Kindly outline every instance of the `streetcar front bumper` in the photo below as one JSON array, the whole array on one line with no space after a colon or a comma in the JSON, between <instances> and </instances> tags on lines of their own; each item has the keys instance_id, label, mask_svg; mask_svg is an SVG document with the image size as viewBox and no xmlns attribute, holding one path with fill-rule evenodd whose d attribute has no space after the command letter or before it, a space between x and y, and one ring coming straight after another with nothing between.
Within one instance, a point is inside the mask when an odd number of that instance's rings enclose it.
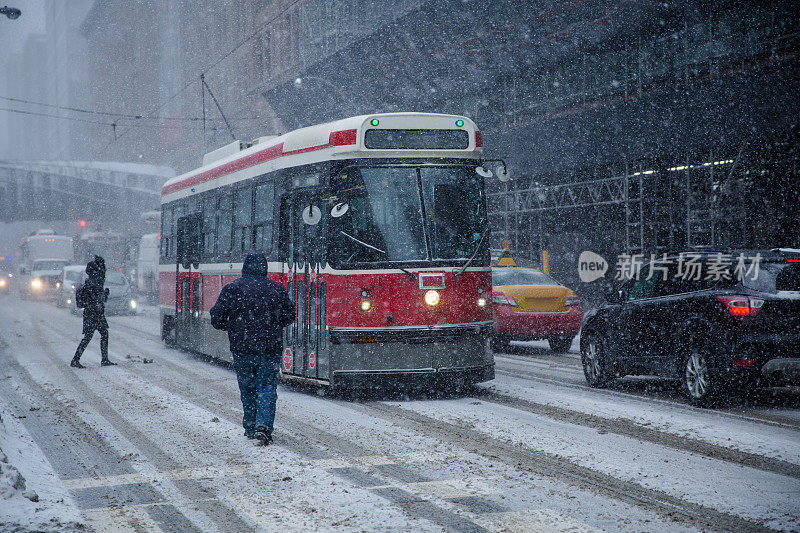
<instances>
[{"instance_id":1,"label":"streetcar front bumper","mask_svg":"<svg viewBox=\"0 0 800 533\"><path fill-rule=\"evenodd\" d=\"M338 389L368 389L373 388L388 389L401 388L399 389L418 388L443 389L460 387L492 380L495 376L494 363L471 367L403 369L377 370L334 370L333 375L332 385Z\"/></svg>"}]
</instances>

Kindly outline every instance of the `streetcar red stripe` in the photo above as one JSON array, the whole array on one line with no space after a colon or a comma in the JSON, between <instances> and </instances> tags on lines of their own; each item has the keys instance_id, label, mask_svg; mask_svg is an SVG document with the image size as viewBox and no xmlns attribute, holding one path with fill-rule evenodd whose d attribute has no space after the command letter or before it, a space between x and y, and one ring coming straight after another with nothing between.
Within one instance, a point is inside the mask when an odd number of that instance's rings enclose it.
<instances>
[{"instance_id":1,"label":"streetcar red stripe","mask_svg":"<svg viewBox=\"0 0 800 533\"><path fill-rule=\"evenodd\" d=\"M254 166L279 157L298 154L332 147L356 144L357 129L330 132L328 143L307 148L283 152L283 142L247 156L189 177L177 182L162 187L162 196L167 194L213 180L228 174Z\"/></svg>"}]
</instances>

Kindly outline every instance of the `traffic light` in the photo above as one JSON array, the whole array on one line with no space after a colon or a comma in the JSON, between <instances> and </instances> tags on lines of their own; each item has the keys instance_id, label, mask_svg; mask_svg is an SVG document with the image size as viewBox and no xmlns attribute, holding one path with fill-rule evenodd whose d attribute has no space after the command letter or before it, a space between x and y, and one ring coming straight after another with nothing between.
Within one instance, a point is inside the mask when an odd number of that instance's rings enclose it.
<instances>
[{"instance_id":1,"label":"traffic light","mask_svg":"<svg viewBox=\"0 0 800 533\"><path fill-rule=\"evenodd\" d=\"M81 228L85 228L87 224L86 220L81 220L79 221L79 225Z\"/></svg>"}]
</instances>

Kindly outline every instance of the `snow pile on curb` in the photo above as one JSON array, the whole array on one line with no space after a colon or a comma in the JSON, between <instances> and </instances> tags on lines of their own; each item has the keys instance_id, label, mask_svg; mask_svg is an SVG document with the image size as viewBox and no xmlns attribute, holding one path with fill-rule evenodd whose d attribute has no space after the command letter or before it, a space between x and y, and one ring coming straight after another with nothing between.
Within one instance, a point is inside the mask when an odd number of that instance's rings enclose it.
<instances>
[{"instance_id":1,"label":"snow pile on curb","mask_svg":"<svg viewBox=\"0 0 800 533\"><path fill-rule=\"evenodd\" d=\"M0 531L51 531L55 532L82 531L86 529L81 522L80 513L72 502L65 489L47 461L22 425L0 403ZM39 494L34 487L42 494L41 501Z\"/></svg>"},{"instance_id":2,"label":"snow pile on curb","mask_svg":"<svg viewBox=\"0 0 800 533\"><path fill-rule=\"evenodd\" d=\"M29 493L26 496L26 483L24 478L14 466L8 463L8 459L0 447L0 495L4 499L10 499L18 493L21 493L32 501L37 501L39 496L34 493ZM0 415L0 422L2 422L2 415Z\"/></svg>"}]
</instances>

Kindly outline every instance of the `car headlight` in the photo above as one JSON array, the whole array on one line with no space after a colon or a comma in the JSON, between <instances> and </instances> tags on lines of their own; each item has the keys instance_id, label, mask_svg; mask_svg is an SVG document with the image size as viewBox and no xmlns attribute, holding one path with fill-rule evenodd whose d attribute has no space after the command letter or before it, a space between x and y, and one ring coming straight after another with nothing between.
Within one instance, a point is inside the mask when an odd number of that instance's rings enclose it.
<instances>
[{"instance_id":1,"label":"car headlight","mask_svg":"<svg viewBox=\"0 0 800 533\"><path fill-rule=\"evenodd\" d=\"M39 289L42 287L42 283L40 279L36 278L38 279L33 279L31 282L31 287L34 289Z\"/></svg>"},{"instance_id":2,"label":"car headlight","mask_svg":"<svg viewBox=\"0 0 800 533\"><path fill-rule=\"evenodd\" d=\"M439 291L432 289L430 289L425 292L424 296L424 300L425 304L431 307L435 307L440 303L441 297Z\"/></svg>"},{"instance_id":3,"label":"car headlight","mask_svg":"<svg viewBox=\"0 0 800 533\"><path fill-rule=\"evenodd\" d=\"M4 279L0 279L0 287L4 287L6 284L6 280Z\"/></svg>"},{"instance_id":4,"label":"car headlight","mask_svg":"<svg viewBox=\"0 0 800 533\"><path fill-rule=\"evenodd\" d=\"M137 303L135 300L131 299L129 303L131 309L136 309L137 305Z\"/></svg>"}]
</instances>

